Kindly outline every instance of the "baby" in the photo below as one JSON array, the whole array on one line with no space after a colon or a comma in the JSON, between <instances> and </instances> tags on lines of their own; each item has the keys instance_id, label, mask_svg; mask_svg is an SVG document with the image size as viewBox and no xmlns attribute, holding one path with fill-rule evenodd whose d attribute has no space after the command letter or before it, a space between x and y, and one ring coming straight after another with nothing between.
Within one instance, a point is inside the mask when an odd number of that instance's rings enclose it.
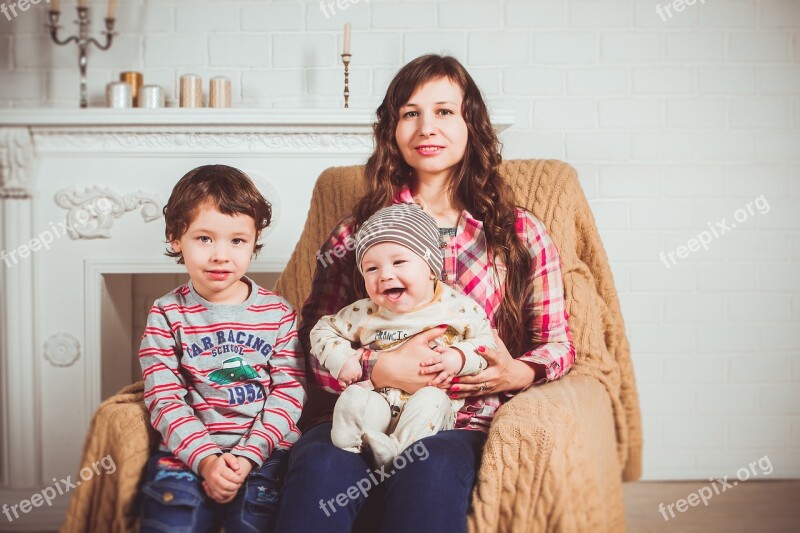
<instances>
[{"instance_id":1,"label":"baby","mask_svg":"<svg viewBox=\"0 0 800 533\"><path fill-rule=\"evenodd\" d=\"M366 443L377 467L386 464L417 440L454 427L456 414L464 404L464 400L451 400L443 389L428 385L411 394L395 388L384 388L374 391L362 386L353 386L362 376L361 357L365 350L393 350L420 332L447 324L447 331L437 339L435 349L440 355L424 364L439 364L442 370L431 383L442 383L449 377L479 373L488 363L476 352L479 346L495 348L491 325L483 309L471 299L439 282L443 267L440 235L434 219L415 204L396 204L380 210L364 223L356 235L356 262L363 276L369 297L347 306L337 314L322 317L310 333L311 352L345 389L336 403L333 416L332 441L339 448L358 453Z\"/></svg>"}]
</instances>

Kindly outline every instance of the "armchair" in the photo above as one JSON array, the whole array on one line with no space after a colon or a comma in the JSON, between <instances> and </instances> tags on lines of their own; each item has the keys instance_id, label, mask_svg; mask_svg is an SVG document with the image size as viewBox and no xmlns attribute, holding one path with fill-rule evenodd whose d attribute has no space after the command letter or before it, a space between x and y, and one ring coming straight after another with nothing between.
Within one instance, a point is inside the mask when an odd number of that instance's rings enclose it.
<instances>
[{"instance_id":1,"label":"armchair","mask_svg":"<svg viewBox=\"0 0 800 533\"><path fill-rule=\"evenodd\" d=\"M592 214L572 166L553 160L515 160L503 162L502 173L516 191L517 203L533 212L547 227L560 251L570 325L577 351L576 363L570 373L560 380L532 388L516 396L498 411L487 441L468 519L470 532L509 531L621 531L625 529L622 482L638 479L641 474L641 421L629 346L611 271ZM78 488L73 495L62 531L127 531L137 529L137 490L147 457L157 442L142 400L143 382L125 388L98 408L87 436L82 459L82 467L110 453L118 463L117 476L104 476ZM337 221L347 213L362 190L363 166L327 168L315 186L307 221L301 237L275 289L299 310L310 291L318 248ZM311 391L305 410L311 413L330 403L321 391Z\"/></svg>"}]
</instances>

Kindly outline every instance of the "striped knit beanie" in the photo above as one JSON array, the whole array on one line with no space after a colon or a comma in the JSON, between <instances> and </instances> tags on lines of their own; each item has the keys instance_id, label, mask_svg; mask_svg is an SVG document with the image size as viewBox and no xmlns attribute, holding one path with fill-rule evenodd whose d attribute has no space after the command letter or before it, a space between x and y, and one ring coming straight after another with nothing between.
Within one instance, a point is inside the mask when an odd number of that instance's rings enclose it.
<instances>
[{"instance_id":1,"label":"striped knit beanie","mask_svg":"<svg viewBox=\"0 0 800 533\"><path fill-rule=\"evenodd\" d=\"M363 273L362 266L362 261L366 252L371 246L384 242L393 242L406 247L421 257L427 262L437 279L441 277L443 266L443 255L440 247L441 237L435 220L418 205L401 203L381 209L371 216L362 226L356 234L356 259L359 270Z\"/></svg>"}]
</instances>

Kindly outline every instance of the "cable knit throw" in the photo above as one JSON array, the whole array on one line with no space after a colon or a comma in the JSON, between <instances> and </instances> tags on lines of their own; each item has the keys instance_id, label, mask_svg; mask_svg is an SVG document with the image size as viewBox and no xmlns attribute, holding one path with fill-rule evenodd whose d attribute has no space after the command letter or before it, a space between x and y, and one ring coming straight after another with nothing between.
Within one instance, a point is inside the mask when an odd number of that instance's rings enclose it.
<instances>
[{"instance_id":1,"label":"cable knit throw","mask_svg":"<svg viewBox=\"0 0 800 533\"><path fill-rule=\"evenodd\" d=\"M530 210L546 225L560 251L570 325L577 350L577 361L571 372L561 380L529 389L503 406L496 415L486 445L468 519L470 532L624 531L622 482L640 478L642 441L640 413L630 353L611 270L591 212L572 166L554 160L516 160L503 163L502 174L515 188L518 204ZM119 468L114 475L100 477L75 489L62 531L132 531L137 529L138 487L146 460L156 443L142 399L142 383L134 384L103 403L95 414L85 442L81 466L88 465L110 453ZM347 214L362 190L363 166L330 168L321 175L315 187L308 219L299 242L275 289L299 309L310 291L317 249L340 218ZM320 394L315 401L325 403Z\"/></svg>"}]
</instances>

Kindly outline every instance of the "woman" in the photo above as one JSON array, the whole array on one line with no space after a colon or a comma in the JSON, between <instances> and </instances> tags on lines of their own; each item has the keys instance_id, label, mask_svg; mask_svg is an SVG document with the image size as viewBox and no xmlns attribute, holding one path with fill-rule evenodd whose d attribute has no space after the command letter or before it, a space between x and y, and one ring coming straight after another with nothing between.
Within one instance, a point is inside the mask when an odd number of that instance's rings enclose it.
<instances>
[{"instance_id":1,"label":"woman","mask_svg":"<svg viewBox=\"0 0 800 533\"><path fill-rule=\"evenodd\" d=\"M420 453L376 477L363 457L331 445L329 420L307 429L292 451L277 526L278 531L348 531L363 528L368 531L465 531L470 497L490 423L498 407L515 394L535 384L561 378L571 367L576 357L567 321L559 254L542 223L526 210L515 207L513 191L497 173L500 162L499 143L477 85L456 59L427 54L409 63L396 74L378 111L374 134L376 147L365 168L366 194L358 201L351 215L340 222L319 251L324 258L338 245L348 248L357 228L377 210L393 203L418 201L440 226L445 261L442 280L482 305L496 330L497 350L483 349L490 366L476 376L457 378L440 384L455 398L466 398L454 429L418 441L411 449ZM444 331L440 327L415 337L398 349L364 358L364 374L377 387L396 387L411 393L426 385L440 369L420 363L436 355L426 344ZM318 266L311 294L302 309L301 340L307 348L309 331L321 316L332 313L366 295L351 252L324 268ZM340 393L342 388L312 357L308 358L310 381L329 392Z\"/></svg>"}]
</instances>

